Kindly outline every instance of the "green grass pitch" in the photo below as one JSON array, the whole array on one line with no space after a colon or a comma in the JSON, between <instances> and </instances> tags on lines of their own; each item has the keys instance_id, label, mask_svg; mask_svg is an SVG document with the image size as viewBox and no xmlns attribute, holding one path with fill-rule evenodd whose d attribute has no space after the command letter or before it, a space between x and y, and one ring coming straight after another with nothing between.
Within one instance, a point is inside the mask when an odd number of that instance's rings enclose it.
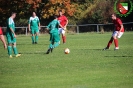
<instances>
[{"instance_id":1,"label":"green grass pitch","mask_svg":"<svg viewBox=\"0 0 133 88\"><path fill-rule=\"evenodd\" d=\"M0 88L133 88L133 32L125 32L123 36L119 40L119 45L120 49L118 51L114 51L114 43L111 45L110 50L105 51L101 51L106 45L109 40L112 33L111 32L103 34L91 33L71 34L67 34L67 43L62 45L62 41L60 45L60 46L54 49L53 52L48 55L45 54L48 48L49 42L49 35L47 34L40 34L38 44L34 45L31 44L31 40L30 36L20 35L18 35L17 40L17 46L19 53L22 53L22 56L18 58L14 57L10 59L7 54L7 50L4 50L2 43L1 41L0 44ZM64 50L65 48L69 48L70 50L70 54L64 54Z\"/></svg>"}]
</instances>

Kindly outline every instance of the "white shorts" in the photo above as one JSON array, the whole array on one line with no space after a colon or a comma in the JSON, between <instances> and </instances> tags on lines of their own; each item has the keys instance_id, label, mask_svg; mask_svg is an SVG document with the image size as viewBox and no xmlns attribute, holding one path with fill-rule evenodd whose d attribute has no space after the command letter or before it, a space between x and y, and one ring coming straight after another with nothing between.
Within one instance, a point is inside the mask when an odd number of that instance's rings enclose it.
<instances>
[{"instance_id":1,"label":"white shorts","mask_svg":"<svg viewBox=\"0 0 133 88\"><path fill-rule=\"evenodd\" d=\"M59 28L58 32L60 33L58 34L65 34L65 30L63 28Z\"/></svg>"},{"instance_id":2,"label":"white shorts","mask_svg":"<svg viewBox=\"0 0 133 88\"><path fill-rule=\"evenodd\" d=\"M118 31L114 31L112 35L112 36L116 36L117 38L121 38L121 36L122 36L124 32L120 32L119 36L118 33Z\"/></svg>"}]
</instances>

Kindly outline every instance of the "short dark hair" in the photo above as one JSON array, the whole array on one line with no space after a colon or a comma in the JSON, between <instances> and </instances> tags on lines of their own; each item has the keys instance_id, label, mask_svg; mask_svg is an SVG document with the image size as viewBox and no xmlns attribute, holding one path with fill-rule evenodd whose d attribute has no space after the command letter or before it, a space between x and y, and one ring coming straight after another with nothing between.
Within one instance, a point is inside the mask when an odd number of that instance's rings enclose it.
<instances>
[{"instance_id":1,"label":"short dark hair","mask_svg":"<svg viewBox=\"0 0 133 88\"><path fill-rule=\"evenodd\" d=\"M60 12L62 12L62 10L57 11Z\"/></svg>"},{"instance_id":2,"label":"short dark hair","mask_svg":"<svg viewBox=\"0 0 133 88\"><path fill-rule=\"evenodd\" d=\"M58 15L54 15L54 17L53 15L54 19L58 18Z\"/></svg>"},{"instance_id":3,"label":"short dark hair","mask_svg":"<svg viewBox=\"0 0 133 88\"><path fill-rule=\"evenodd\" d=\"M117 17L116 13L112 13L111 15L113 15Z\"/></svg>"},{"instance_id":4,"label":"short dark hair","mask_svg":"<svg viewBox=\"0 0 133 88\"><path fill-rule=\"evenodd\" d=\"M11 15L16 14L18 14L16 12L12 12Z\"/></svg>"},{"instance_id":5,"label":"short dark hair","mask_svg":"<svg viewBox=\"0 0 133 88\"><path fill-rule=\"evenodd\" d=\"M36 13L36 11L31 12L34 13L32 12Z\"/></svg>"}]
</instances>

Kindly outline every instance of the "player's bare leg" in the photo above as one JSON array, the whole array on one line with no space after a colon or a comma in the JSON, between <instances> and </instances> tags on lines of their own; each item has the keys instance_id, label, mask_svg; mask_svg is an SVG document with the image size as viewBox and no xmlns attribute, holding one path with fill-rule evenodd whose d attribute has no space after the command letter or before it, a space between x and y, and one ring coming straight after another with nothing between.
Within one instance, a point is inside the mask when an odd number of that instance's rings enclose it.
<instances>
[{"instance_id":1,"label":"player's bare leg","mask_svg":"<svg viewBox=\"0 0 133 88\"><path fill-rule=\"evenodd\" d=\"M114 39L115 38L111 37L107 45L108 50L109 49L111 44L112 44L112 43Z\"/></svg>"},{"instance_id":2,"label":"player's bare leg","mask_svg":"<svg viewBox=\"0 0 133 88\"><path fill-rule=\"evenodd\" d=\"M63 44L67 43L66 42L66 38L65 31L62 32L62 36Z\"/></svg>"},{"instance_id":3,"label":"player's bare leg","mask_svg":"<svg viewBox=\"0 0 133 88\"><path fill-rule=\"evenodd\" d=\"M106 50L110 48L110 46L112 43L114 39L115 38L111 37L107 45L107 47L106 47L102 50Z\"/></svg>"}]
</instances>

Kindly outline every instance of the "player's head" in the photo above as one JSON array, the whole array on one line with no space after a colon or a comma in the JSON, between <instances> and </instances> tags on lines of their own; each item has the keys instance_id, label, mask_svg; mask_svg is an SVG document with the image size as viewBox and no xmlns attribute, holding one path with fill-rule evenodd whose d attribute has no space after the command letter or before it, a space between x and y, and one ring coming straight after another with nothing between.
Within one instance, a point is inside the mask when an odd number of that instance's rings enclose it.
<instances>
[{"instance_id":1,"label":"player's head","mask_svg":"<svg viewBox=\"0 0 133 88\"><path fill-rule=\"evenodd\" d=\"M53 16L55 20L56 19L59 17L56 15Z\"/></svg>"},{"instance_id":2,"label":"player's head","mask_svg":"<svg viewBox=\"0 0 133 88\"><path fill-rule=\"evenodd\" d=\"M63 15L62 10L59 10L58 12L60 17L61 16Z\"/></svg>"},{"instance_id":3,"label":"player's head","mask_svg":"<svg viewBox=\"0 0 133 88\"><path fill-rule=\"evenodd\" d=\"M32 16L35 17L36 15L35 11L34 13L33 11Z\"/></svg>"},{"instance_id":4,"label":"player's head","mask_svg":"<svg viewBox=\"0 0 133 88\"><path fill-rule=\"evenodd\" d=\"M16 17L16 13L14 12L13 13L12 11L11 16L13 19Z\"/></svg>"},{"instance_id":5,"label":"player's head","mask_svg":"<svg viewBox=\"0 0 133 88\"><path fill-rule=\"evenodd\" d=\"M116 14L112 13L114 14L111 14L111 16L112 20L116 20L117 17Z\"/></svg>"}]
</instances>

